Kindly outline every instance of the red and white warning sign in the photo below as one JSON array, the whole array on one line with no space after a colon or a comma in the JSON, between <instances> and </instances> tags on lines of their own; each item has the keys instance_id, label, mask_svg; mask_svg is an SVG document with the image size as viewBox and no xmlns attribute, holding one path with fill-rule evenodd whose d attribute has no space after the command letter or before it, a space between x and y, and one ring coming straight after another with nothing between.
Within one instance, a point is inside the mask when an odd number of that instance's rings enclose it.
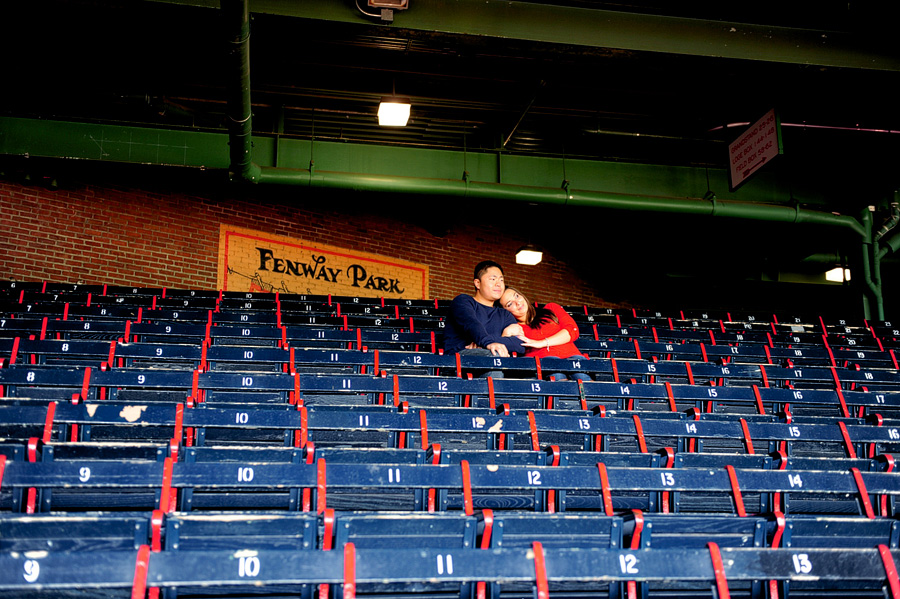
<instances>
[{"instance_id":1,"label":"red and white warning sign","mask_svg":"<svg viewBox=\"0 0 900 599\"><path fill-rule=\"evenodd\" d=\"M758 121L747 128L744 133L729 145L729 154L731 186L735 189L776 156L782 153L780 123L773 108Z\"/></svg>"}]
</instances>

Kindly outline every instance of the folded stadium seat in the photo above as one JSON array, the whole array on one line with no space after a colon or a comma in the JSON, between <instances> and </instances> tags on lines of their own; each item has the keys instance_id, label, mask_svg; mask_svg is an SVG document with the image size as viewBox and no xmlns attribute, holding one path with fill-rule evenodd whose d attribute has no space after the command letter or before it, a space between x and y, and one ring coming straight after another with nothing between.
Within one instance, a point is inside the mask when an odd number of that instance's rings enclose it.
<instances>
[{"instance_id":1,"label":"folded stadium seat","mask_svg":"<svg viewBox=\"0 0 900 599\"><path fill-rule=\"evenodd\" d=\"M453 569L453 555L459 559L459 552L477 551L475 544L477 524L475 517L456 514L419 514L399 513L359 514L336 512L334 516L334 551L343 551L346 545L352 543L357 550L374 549L382 551L385 559L391 559L391 550L395 548L413 549L424 548L445 552L446 558L440 570ZM468 598L473 596L473 583L442 582L415 576L413 580L401 582L384 581L379 583L356 584L356 596L371 597L418 597L423 595L436 598ZM331 590L332 597L343 597L343 585L335 585Z\"/></svg>"},{"instance_id":2,"label":"folded stadium seat","mask_svg":"<svg viewBox=\"0 0 900 599\"><path fill-rule=\"evenodd\" d=\"M539 542L544 549L560 548L619 549L623 547L623 537L624 523L622 517L597 514L535 514L485 510L479 517L480 546L485 549L508 548L532 548L535 542ZM621 589L621 583L595 583L588 586L572 582L549 584L549 591L553 597L570 593L582 593L589 589L592 594L607 593L610 597L619 596ZM500 597L501 593L527 595L531 585L527 583L492 583L490 587L490 597Z\"/></svg>"},{"instance_id":3,"label":"folded stadium seat","mask_svg":"<svg viewBox=\"0 0 900 599\"><path fill-rule=\"evenodd\" d=\"M245 574L252 574L259 566L250 558L256 558L259 552L271 550L293 552L308 552L316 549L317 540L318 518L310 513L291 513L271 514L247 513L200 514L169 514L164 518L164 552L189 552L225 550L239 556L243 554ZM169 598L205 597L213 593L218 597L245 596L246 589L226 585L210 586L181 585L176 589L162 588L162 597ZM288 596L313 599L313 584L282 584L272 583L259 590L257 596L283 597Z\"/></svg>"},{"instance_id":4,"label":"folded stadium seat","mask_svg":"<svg viewBox=\"0 0 900 599\"><path fill-rule=\"evenodd\" d=\"M658 550L677 548L682 549L704 549L712 542L719 548L734 548L765 547L767 518L759 516L740 517L724 515L701 515L665 514L634 512L625 516L626 526L631 533L630 546L634 548ZM709 584L669 580L638 583L637 589L641 596L705 596L709 591ZM764 597L762 581L741 582L729 581L729 592L737 596Z\"/></svg>"},{"instance_id":5,"label":"folded stadium seat","mask_svg":"<svg viewBox=\"0 0 900 599\"><path fill-rule=\"evenodd\" d=\"M95 512L88 515L56 514L26 515L22 514L0 514L0 552L63 552L133 550L150 543L150 514L125 514L109 512Z\"/></svg>"}]
</instances>

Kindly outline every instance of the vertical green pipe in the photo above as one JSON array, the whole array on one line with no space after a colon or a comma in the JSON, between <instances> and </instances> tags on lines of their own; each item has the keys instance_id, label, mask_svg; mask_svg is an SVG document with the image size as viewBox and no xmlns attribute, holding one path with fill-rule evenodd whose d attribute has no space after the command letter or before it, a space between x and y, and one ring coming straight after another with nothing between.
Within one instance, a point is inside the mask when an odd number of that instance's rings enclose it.
<instances>
[{"instance_id":1,"label":"vertical green pipe","mask_svg":"<svg viewBox=\"0 0 900 599\"><path fill-rule=\"evenodd\" d=\"M864 317L868 319L873 318L873 303L875 312L874 317L880 320L884 320L883 301L880 284L880 260L873 252L878 250L874 246L872 226L872 215L868 208L864 208L861 213L860 219L865 233L862 242L862 266L864 282L864 293L863 297Z\"/></svg>"},{"instance_id":2,"label":"vertical green pipe","mask_svg":"<svg viewBox=\"0 0 900 599\"><path fill-rule=\"evenodd\" d=\"M260 168L252 162L252 109L250 93L250 69L249 46L250 29L249 16L249 2L245 0L221 0L221 8L228 42L227 61L232 73L228 78L227 87L228 91L227 114L230 137L230 159L229 176L231 180L258 182Z\"/></svg>"},{"instance_id":3,"label":"vertical green pipe","mask_svg":"<svg viewBox=\"0 0 900 599\"><path fill-rule=\"evenodd\" d=\"M879 245L878 241L873 240L872 247L872 253L873 281L876 291L875 299L876 305L876 309L875 316L877 320L881 321L885 320L883 300L883 290L881 274L881 258L879 254Z\"/></svg>"}]
</instances>

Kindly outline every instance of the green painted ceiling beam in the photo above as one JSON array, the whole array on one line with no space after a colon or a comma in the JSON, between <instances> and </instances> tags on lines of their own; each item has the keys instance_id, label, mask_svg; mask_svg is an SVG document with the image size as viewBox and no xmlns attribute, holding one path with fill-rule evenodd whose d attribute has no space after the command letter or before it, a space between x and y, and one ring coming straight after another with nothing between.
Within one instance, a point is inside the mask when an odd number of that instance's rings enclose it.
<instances>
[{"instance_id":1,"label":"green painted ceiling beam","mask_svg":"<svg viewBox=\"0 0 900 599\"><path fill-rule=\"evenodd\" d=\"M702 199L707 190L707 170L698 168L598 162L555 158L423 149L263 137L253 137L253 159L260 168L259 182L307 187L406 193L598 207L612 209L663 212L833 226L863 235L862 227L854 217L789 204L792 192L762 174L730 194L725 171L710 170L708 174L717 199ZM0 117L0 155L54 158L227 170L229 166L228 134L220 133ZM822 198L801 193L795 187L792 194L807 203L817 204ZM563 189L565 172L568 188Z\"/></svg>"},{"instance_id":2,"label":"green painted ceiling beam","mask_svg":"<svg viewBox=\"0 0 900 599\"><path fill-rule=\"evenodd\" d=\"M630 13L505 0L410 0L408 10L395 12L393 28L461 35L467 35L628 51L660 53L830 67L900 71L900 55L893 51L893 41L839 32ZM250 12L363 25L378 24L377 20L363 16L351 3L332 0L250 0ZM155 0L171 4L218 8L216 0Z\"/></svg>"},{"instance_id":3,"label":"green painted ceiling beam","mask_svg":"<svg viewBox=\"0 0 900 599\"><path fill-rule=\"evenodd\" d=\"M0 117L0 154L19 156L44 157L159 165L168 165L226 169L229 165L229 150L227 133L207 133L188 130L177 130L9 117Z\"/></svg>"}]
</instances>

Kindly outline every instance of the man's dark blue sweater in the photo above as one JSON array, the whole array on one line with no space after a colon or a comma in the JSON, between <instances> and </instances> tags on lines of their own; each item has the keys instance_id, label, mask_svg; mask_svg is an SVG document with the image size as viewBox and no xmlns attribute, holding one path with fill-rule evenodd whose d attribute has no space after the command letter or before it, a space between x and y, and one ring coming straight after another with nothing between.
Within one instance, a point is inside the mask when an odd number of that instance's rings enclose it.
<instances>
[{"instance_id":1,"label":"man's dark blue sweater","mask_svg":"<svg viewBox=\"0 0 900 599\"><path fill-rule=\"evenodd\" d=\"M450 315L447 321L444 334L444 354L454 354L464 349L469 344L474 342L478 347L485 348L492 343L503 343L512 355L514 351L524 356L524 348L517 337L502 337L502 331L508 326L517 322L511 313L501 308L489 307L479 303L471 295L463 294L455 297L451 304Z\"/></svg>"}]
</instances>

